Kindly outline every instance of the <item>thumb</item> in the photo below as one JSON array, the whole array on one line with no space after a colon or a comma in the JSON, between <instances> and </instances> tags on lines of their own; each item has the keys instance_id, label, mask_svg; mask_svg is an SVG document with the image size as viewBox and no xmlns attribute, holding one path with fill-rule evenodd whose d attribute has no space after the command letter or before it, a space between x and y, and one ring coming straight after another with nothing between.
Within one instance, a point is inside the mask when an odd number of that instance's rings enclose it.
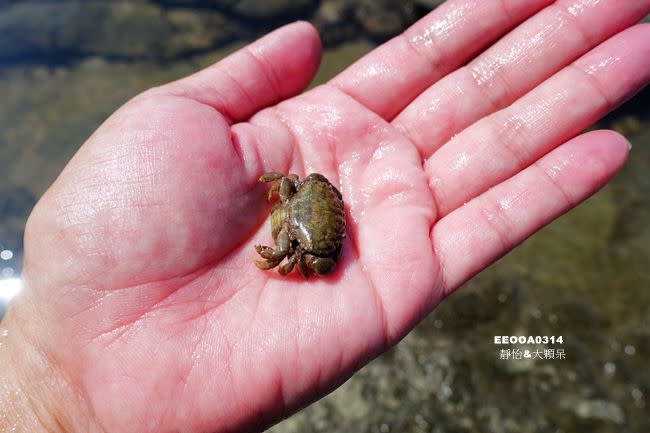
<instances>
[{"instance_id":1,"label":"thumb","mask_svg":"<svg viewBox=\"0 0 650 433\"><path fill-rule=\"evenodd\" d=\"M312 25L306 22L296 22L280 28L234 53L216 64L189 76L156 89L154 91L193 99L214 108L228 118L232 123L244 121L257 111L277 103L302 91L314 77L319 65L321 56L321 47L318 33Z\"/></svg>"},{"instance_id":2,"label":"thumb","mask_svg":"<svg viewBox=\"0 0 650 433\"><path fill-rule=\"evenodd\" d=\"M228 143L230 130L228 122L240 122L257 111L301 91L313 77L318 66L321 51L318 35L310 23L298 22L281 28L231 55L218 63L187 77L153 89L127 103L104 123L82 147L33 211L27 224L25 246L25 275L49 275L43 285L65 286L73 281L93 281L93 287L111 287L171 278L176 275L187 274L227 253L239 240L237 236L248 232L259 220L260 215L251 211L250 203L259 201L258 194L247 194L254 180L242 181L243 164ZM47 260L52 251L56 251L60 261ZM32 280L32 286L41 286Z\"/></svg>"}]
</instances>

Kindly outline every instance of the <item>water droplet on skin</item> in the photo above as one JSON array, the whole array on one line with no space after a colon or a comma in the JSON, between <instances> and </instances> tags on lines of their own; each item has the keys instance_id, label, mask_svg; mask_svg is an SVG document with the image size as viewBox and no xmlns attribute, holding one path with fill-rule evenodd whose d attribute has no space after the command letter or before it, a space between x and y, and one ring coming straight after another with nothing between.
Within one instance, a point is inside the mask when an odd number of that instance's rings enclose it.
<instances>
[{"instance_id":1,"label":"water droplet on skin","mask_svg":"<svg viewBox=\"0 0 650 433\"><path fill-rule=\"evenodd\" d=\"M592 8L599 4L602 0L580 0L568 6L567 10L570 14L574 16L578 16L584 13L586 9Z\"/></svg>"},{"instance_id":2,"label":"water droplet on skin","mask_svg":"<svg viewBox=\"0 0 650 433\"><path fill-rule=\"evenodd\" d=\"M592 75L600 73L600 72L609 68L613 65L621 61L621 58L616 56L610 56L610 57L597 63L591 65L586 68L585 71L588 75Z\"/></svg>"}]
</instances>

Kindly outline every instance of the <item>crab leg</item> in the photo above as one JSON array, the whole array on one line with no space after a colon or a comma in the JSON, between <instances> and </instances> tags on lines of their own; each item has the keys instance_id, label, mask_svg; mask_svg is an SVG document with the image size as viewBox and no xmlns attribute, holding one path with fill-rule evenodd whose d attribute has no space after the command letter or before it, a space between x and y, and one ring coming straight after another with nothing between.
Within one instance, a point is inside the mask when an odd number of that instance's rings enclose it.
<instances>
[{"instance_id":1,"label":"crab leg","mask_svg":"<svg viewBox=\"0 0 650 433\"><path fill-rule=\"evenodd\" d=\"M281 258L272 260L271 259L265 260L254 260L254 264L259 268L263 270L268 270L273 268L279 265L279 264L283 259L284 258Z\"/></svg>"},{"instance_id":2,"label":"crab leg","mask_svg":"<svg viewBox=\"0 0 650 433\"><path fill-rule=\"evenodd\" d=\"M255 249L259 255L266 259L270 259L274 257L276 250L270 247L261 245L255 245Z\"/></svg>"},{"instance_id":3,"label":"crab leg","mask_svg":"<svg viewBox=\"0 0 650 433\"><path fill-rule=\"evenodd\" d=\"M276 249L267 246L259 245L255 245L255 249L265 260L255 260L254 263L260 268L265 270L270 269L278 265L290 252L290 243L289 236L286 230L281 230L276 239L278 246Z\"/></svg>"},{"instance_id":4,"label":"crab leg","mask_svg":"<svg viewBox=\"0 0 650 433\"><path fill-rule=\"evenodd\" d=\"M308 268L315 274L320 276L328 274L336 267L337 261L330 257L321 257L315 256L311 254L305 254L303 258Z\"/></svg>"},{"instance_id":5,"label":"crab leg","mask_svg":"<svg viewBox=\"0 0 650 433\"><path fill-rule=\"evenodd\" d=\"M285 176L281 173L275 172L268 172L264 174L258 179L259 184L260 183L265 183L275 181L280 179L284 177Z\"/></svg>"},{"instance_id":6,"label":"crab leg","mask_svg":"<svg viewBox=\"0 0 650 433\"><path fill-rule=\"evenodd\" d=\"M288 262L283 265L279 267L278 271L282 276L286 275L292 271L297 261L298 255L299 254L294 254L289 257Z\"/></svg>"},{"instance_id":7,"label":"crab leg","mask_svg":"<svg viewBox=\"0 0 650 433\"><path fill-rule=\"evenodd\" d=\"M308 279L309 274L309 270L304 260L304 256L301 255L298 260L298 268L300 272L304 279Z\"/></svg>"}]
</instances>

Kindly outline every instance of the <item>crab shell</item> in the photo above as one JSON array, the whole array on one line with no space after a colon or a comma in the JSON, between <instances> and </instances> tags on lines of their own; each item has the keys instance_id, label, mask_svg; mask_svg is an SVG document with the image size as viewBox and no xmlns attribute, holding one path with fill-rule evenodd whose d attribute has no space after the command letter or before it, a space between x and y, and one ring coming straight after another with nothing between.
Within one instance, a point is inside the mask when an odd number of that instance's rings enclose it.
<instances>
[{"instance_id":1,"label":"crab shell","mask_svg":"<svg viewBox=\"0 0 650 433\"><path fill-rule=\"evenodd\" d=\"M308 179L300 183L296 192L284 203L280 201L276 202L271 213L272 236L275 240L286 221L292 244L297 244L303 252L322 257L337 257L346 232L345 227L345 217L343 203L340 192L328 181Z\"/></svg>"},{"instance_id":2,"label":"crab shell","mask_svg":"<svg viewBox=\"0 0 650 433\"><path fill-rule=\"evenodd\" d=\"M260 177L259 183L273 182L268 194L269 200L273 200L277 193L278 200L271 210L272 235L277 248L260 245L255 245L255 250L264 260L255 260L255 265L261 269L268 270L278 266L278 270L281 275L286 275L297 265L300 272L306 279L310 273L321 276L328 274L336 267L346 230L344 206L341 194L322 174L312 173L301 182L296 174L283 175L277 172L269 172ZM286 258L286 263L279 265Z\"/></svg>"}]
</instances>

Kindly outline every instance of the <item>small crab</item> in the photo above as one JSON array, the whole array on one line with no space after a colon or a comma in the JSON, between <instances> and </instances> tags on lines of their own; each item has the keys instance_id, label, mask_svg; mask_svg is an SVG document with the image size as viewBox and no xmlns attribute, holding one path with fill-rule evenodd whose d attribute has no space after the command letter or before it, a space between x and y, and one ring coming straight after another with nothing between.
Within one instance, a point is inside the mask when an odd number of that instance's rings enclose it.
<instances>
[{"instance_id":1,"label":"small crab","mask_svg":"<svg viewBox=\"0 0 650 433\"><path fill-rule=\"evenodd\" d=\"M344 208L341 194L323 175L316 173L310 174L301 182L296 174L284 175L276 172L267 172L259 178L259 183L274 182L267 195L270 202L276 192L280 198L273 206L271 212L271 220L272 236L277 247L275 249L267 246L256 245L255 249L264 260L255 260L255 265L261 269L267 270L278 266L286 256L287 261L277 269L281 275L286 275L297 265L300 272L305 278L311 273L320 276L328 274L335 268L346 231Z\"/></svg>"}]
</instances>

